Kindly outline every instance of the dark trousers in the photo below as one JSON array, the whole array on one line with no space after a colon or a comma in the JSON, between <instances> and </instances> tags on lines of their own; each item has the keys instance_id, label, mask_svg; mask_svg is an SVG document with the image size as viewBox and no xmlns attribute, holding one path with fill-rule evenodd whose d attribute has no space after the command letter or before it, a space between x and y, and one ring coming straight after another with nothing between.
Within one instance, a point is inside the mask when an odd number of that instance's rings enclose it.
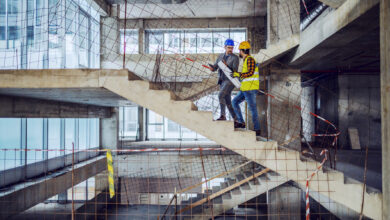
<instances>
[{"instance_id":1,"label":"dark trousers","mask_svg":"<svg viewBox=\"0 0 390 220\"><path fill-rule=\"evenodd\" d=\"M220 104L221 112L221 116L226 116L226 107L228 108L229 112L233 119L235 119L236 118L234 110L232 106L231 98L231 94L234 88L235 88L233 84L228 80L223 80L220 85L220 91L218 95L219 100Z\"/></svg>"}]
</instances>

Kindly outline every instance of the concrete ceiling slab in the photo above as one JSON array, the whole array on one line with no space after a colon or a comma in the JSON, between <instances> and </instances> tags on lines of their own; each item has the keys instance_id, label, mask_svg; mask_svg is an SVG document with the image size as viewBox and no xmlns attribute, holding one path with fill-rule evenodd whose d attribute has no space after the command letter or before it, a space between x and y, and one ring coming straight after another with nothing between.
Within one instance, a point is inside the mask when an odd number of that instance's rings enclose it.
<instances>
[{"instance_id":1,"label":"concrete ceiling slab","mask_svg":"<svg viewBox=\"0 0 390 220\"><path fill-rule=\"evenodd\" d=\"M135 104L128 100L120 96L105 89L101 88L64 88L36 89L28 88L30 89L18 88L0 88L0 94L5 95L23 97L64 102L85 104L108 107L131 106Z\"/></svg>"},{"instance_id":2,"label":"concrete ceiling slab","mask_svg":"<svg viewBox=\"0 0 390 220\"><path fill-rule=\"evenodd\" d=\"M181 4L161 4L160 1L148 1L148 4L136 3L127 4L127 14L126 18L132 19L143 18L195 18L241 17L264 16L266 15L267 7L267 0L220 0L216 1L202 0L189 0ZM119 19L125 19L125 4L120 4L120 12Z\"/></svg>"},{"instance_id":3,"label":"concrete ceiling slab","mask_svg":"<svg viewBox=\"0 0 390 220\"><path fill-rule=\"evenodd\" d=\"M295 52L291 54L282 61L289 62L291 66L305 70L324 70L347 69L368 69L372 70L379 69L379 13L379 6L374 4L371 8L367 8L365 12L364 10L355 20L342 17L349 22L332 33L327 32L334 23L329 24L328 20L328 15L315 22L301 34L300 45ZM356 13L360 5L351 8L350 13ZM345 4L338 9L339 11Z\"/></svg>"}]
</instances>

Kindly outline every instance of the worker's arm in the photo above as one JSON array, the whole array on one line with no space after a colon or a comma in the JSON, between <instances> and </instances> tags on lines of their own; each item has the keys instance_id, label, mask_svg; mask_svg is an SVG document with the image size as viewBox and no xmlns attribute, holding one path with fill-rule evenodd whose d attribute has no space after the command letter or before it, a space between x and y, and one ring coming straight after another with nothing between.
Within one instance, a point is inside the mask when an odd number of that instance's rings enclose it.
<instances>
[{"instance_id":1,"label":"worker's arm","mask_svg":"<svg viewBox=\"0 0 390 220\"><path fill-rule=\"evenodd\" d=\"M244 73L241 73L240 76L241 78L245 78L250 77L254 74L256 66L255 68L255 60L251 57L250 56L247 60L247 62L248 72Z\"/></svg>"},{"instance_id":2,"label":"worker's arm","mask_svg":"<svg viewBox=\"0 0 390 220\"><path fill-rule=\"evenodd\" d=\"M209 65L210 67L211 69L212 67L211 71L213 71L213 72L217 70L218 70L219 66L218 65L219 61L223 58L221 58L221 55L220 55L219 55L216 61L213 65ZM222 55L223 56L223 53Z\"/></svg>"},{"instance_id":3,"label":"worker's arm","mask_svg":"<svg viewBox=\"0 0 390 220\"><path fill-rule=\"evenodd\" d=\"M231 70L232 68L232 72L236 72L238 71L239 63L239 58L237 56L233 56L233 60Z\"/></svg>"},{"instance_id":4,"label":"worker's arm","mask_svg":"<svg viewBox=\"0 0 390 220\"><path fill-rule=\"evenodd\" d=\"M240 77L241 79L250 77L254 74L256 66L255 61L252 57L249 57L247 60L247 64L248 72L235 72L233 73L233 77Z\"/></svg>"}]
</instances>

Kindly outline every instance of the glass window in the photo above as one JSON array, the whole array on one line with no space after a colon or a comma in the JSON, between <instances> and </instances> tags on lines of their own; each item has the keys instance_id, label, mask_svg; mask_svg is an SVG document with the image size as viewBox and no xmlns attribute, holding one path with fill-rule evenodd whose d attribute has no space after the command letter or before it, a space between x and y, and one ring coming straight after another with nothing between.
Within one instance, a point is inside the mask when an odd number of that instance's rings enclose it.
<instances>
[{"instance_id":1,"label":"glass window","mask_svg":"<svg viewBox=\"0 0 390 220\"><path fill-rule=\"evenodd\" d=\"M214 53L221 53L225 52L224 45L225 40L229 38L229 32L214 31L213 34L213 41Z\"/></svg>"},{"instance_id":2,"label":"glass window","mask_svg":"<svg viewBox=\"0 0 390 220\"><path fill-rule=\"evenodd\" d=\"M164 118L160 115L157 114L152 111L149 110L148 117L148 138L151 139L163 139L164 137L164 128L163 123Z\"/></svg>"},{"instance_id":3,"label":"glass window","mask_svg":"<svg viewBox=\"0 0 390 220\"><path fill-rule=\"evenodd\" d=\"M49 149L48 153L48 157L49 159L55 157L61 156L62 154L60 150L61 148L61 119L48 119L48 149ZM50 151L50 150L54 150L55 151Z\"/></svg>"},{"instance_id":4,"label":"glass window","mask_svg":"<svg viewBox=\"0 0 390 220\"><path fill-rule=\"evenodd\" d=\"M59 32L61 21L61 14L62 10L60 8L61 5L59 0L49 0L48 3L49 8L48 9L49 13L48 24L49 22L48 30L49 52L48 56L49 56L48 62L49 64L49 68L62 68L63 53L62 52L62 40L63 36L61 36Z\"/></svg>"},{"instance_id":5,"label":"glass window","mask_svg":"<svg viewBox=\"0 0 390 220\"><path fill-rule=\"evenodd\" d=\"M138 30L126 30L126 34L124 34L124 29L120 30L120 37L121 41L120 46L120 53L123 54L124 52L124 44L126 41L126 54L138 54L139 52L139 51Z\"/></svg>"},{"instance_id":6,"label":"glass window","mask_svg":"<svg viewBox=\"0 0 390 220\"><path fill-rule=\"evenodd\" d=\"M100 27L99 22L95 21L96 20L90 20L92 21L91 24L91 68L100 68Z\"/></svg>"},{"instance_id":7,"label":"glass window","mask_svg":"<svg viewBox=\"0 0 390 220\"><path fill-rule=\"evenodd\" d=\"M78 7L72 2L67 0L66 5L67 9L65 12L65 41L66 47L65 51L66 55L66 62L65 67L68 68L78 68L79 65L78 60L79 59L78 52L77 27L77 23Z\"/></svg>"},{"instance_id":8,"label":"glass window","mask_svg":"<svg viewBox=\"0 0 390 220\"><path fill-rule=\"evenodd\" d=\"M4 151L4 149L21 149L21 118L1 118L0 121L0 170L3 170L13 168L22 165L22 154L24 154L24 151Z\"/></svg>"},{"instance_id":9,"label":"glass window","mask_svg":"<svg viewBox=\"0 0 390 220\"><path fill-rule=\"evenodd\" d=\"M164 54L174 54L181 53L181 45L182 41L181 36L181 32L167 32L165 33L164 34Z\"/></svg>"},{"instance_id":10,"label":"glass window","mask_svg":"<svg viewBox=\"0 0 390 220\"><path fill-rule=\"evenodd\" d=\"M164 139L180 139L180 125L166 118L165 119L166 128L165 137Z\"/></svg>"},{"instance_id":11,"label":"glass window","mask_svg":"<svg viewBox=\"0 0 390 220\"><path fill-rule=\"evenodd\" d=\"M99 119L89 119L89 123L90 123L89 129L90 135L89 134L90 141L89 148L94 148L99 147Z\"/></svg>"},{"instance_id":12,"label":"glass window","mask_svg":"<svg viewBox=\"0 0 390 220\"><path fill-rule=\"evenodd\" d=\"M230 37L235 41L235 46L233 51L234 53L238 53L239 51L238 46L239 48L239 43L246 40L246 31L244 30L240 30L242 31L238 31L232 32Z\"/></svg>"},{"instance_id":13,"label":"glass window","mask_svg":"<svg viewBox=\"0 0 390 220\"><path fill-rule=\"evenodd\" d=\"M238 44L246 39L246 29L183 29L181 30L146 30L146 53L154 54L160 48L165 54L188 53L220 53L224 52L224 41L229 38L232 38L235 42L237 48ZM239 51L235 48L235 52Z\"/></svg>"},{"instance_id":14,"label":"glass window","mask_svg":"<svg viewBox=\"0 0 390 220\"><path fill-rule=\"evenodd\" d=\"M45 7L45 0L36 0L36 26L41 26L42 21L43 17L43 11Z\"/></svg>"},{"instance_id":15,"label":"glass window","mask_svg":"<svg viewBox=\"0 0 390 220\"><path fill-rule=\"evenodd\" d=\"M198 53L211 53L213 52L212 37L212 33L210 32L201 32L199 33L198 33L197 37Z\"/></svg>"},{"instance_id":16,"label":"glass window","mask_svg":"<svg viewBox=\"0 0 390 220\"><path fill-rule=\"evenodd\" d=\"M33 163L36 162L43 160L43 155L44 155L43 151L33 151L36 150L43 149L43 119L41 118L28 118L27 121L27 149L33 150L31 151L27 151L27 164Z\"/></svg>"},{"instance_id":17,"label":"glass window","mask_svg":"<svg viewBox=\"0 0 390 220\"><path fill-rule=\"evenodd\" d=\"M185 31L184 34L184 53L197 53L197 45L196 36L196 32L191 32Z\"/></svg>"},{"instance_id":18,"label":"glass window","mask_svg":"<svg viewBox=\"0 0 390 220\"><path fill-rule=\"evenodd\" d=\"M6 13L6 1L4 0L0 0L0 15L5 15Z\"/></svg>"},{"instance_id":19,"label":"glass window","mask_svg":"<svg viewBox=\"0 0 390 220\"><path fill-rule=\"evenodd\" d=\"M150 54L156 54L159 49L161 53L163 49L163 44L164 38L163 33L159 31L147 31L146 34L148 40L148 44L146 47L146 52Z\"/></svg>"},{"instance_id":20,"label":"glass window","mask_svg":"<svg viewBox=\"0 0 390 220\"><path fill-rule=\"evenodd\" d=\"M87 120L89 119L79 119L79 131L78 135L79 143L79 150L87 149L87 144L88 146L87 139L88 141L87 132Z\"/></svg>"},{"instance_id":21,"label":"glass window","mask_svg":"<svg viewBox=\"0 0 390 220\"><path fill-rule=\"evenodd\" d=\"M89 42L89 19L88 15L81 11L80 10L79 19L79 63L80 67L88 68L89 66L89 47L90 49Z\"/></svg>"},{"instance_id":22,"label":"glass window","mask_svg":"<svg viewBox=\"0 0 390 220\"><path fill-rule=\"evenodd\" d=\"M196 132L194 132L187 128L183 127L181 127L181 138L184 139L196 139Z\"/></svg>"},{"instance_id":23,"label":"glass window","mask_svg":"<svg viewBox=\"0 0 390 220\"><path fill-rule=\"evenodd\" d=\"M7 0L8 4L8 14L16 14L20 11L18 10L21 9L21 4L20 6L21 1L19 0Z\"/></svg>"},{"instance_id":24,"label":"glass window","mask_svg":"<svg viewBox=\"0 0 390 220\"><path fill-rule=\"evenodd\" d=\"M147 137L151 140L155 139L166 140L194 140L199 138L206 139L206 138L172 121L155 113L152 111L148 110L148 122Z\"/></svg>"},{"instance_id":25,"label":"glass window","mask_svg":"<svg viewBox=\"0 0 390 220\"><path fill-rule=\"evenodd\" d=\"M75 142L75 119L70 118L66 118L68 119L65 119L65 144L66 154L72 153L71 151Z\"/></svg>"}]
</instances>

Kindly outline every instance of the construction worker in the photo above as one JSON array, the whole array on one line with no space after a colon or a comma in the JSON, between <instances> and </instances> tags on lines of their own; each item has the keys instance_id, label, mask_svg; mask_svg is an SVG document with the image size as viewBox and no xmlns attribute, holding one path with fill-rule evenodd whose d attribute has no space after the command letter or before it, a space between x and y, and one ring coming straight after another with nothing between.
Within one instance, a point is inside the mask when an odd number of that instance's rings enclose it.
<instances>
[{"instance_id":1,"label":"construction worker","mask_svg":"<svg viewBox=\"0 0 390 220\"><path fill-rule=\"evenodd\" d=\"M244 60L243 65L242 72L238 72L236 71L232 73L232 77L238 77L241 82L240 92L235 96L232 102L233 107L236 115L235 128L245 128L245 123L239 106L241 102L246 101L248 104L249 109L251 113L254 126L254 130L256 131L256 136L260 136L260 125L258 115L256 102L256 98L259 88L259 71L254 58L250 55L250 51L251 47L248 41L242 41L239 46L239 56Z\"/></svg>"},{"instance_id":2,"label":"construction worker","mask_svg":"<svg viewBox=\"0 0 390 220\"><path fill-rule=\"evenodd\" d=\"M229 112L233 119L236 118L234 110L232 106L231 99L231 91L235 88L233 84L225 75L221 69L219 69L218 64L221 60L233 71L237 71L239 64L239 59L237 55L233 54L234 45L234 41L231 39L227 39L224 44L225 52L219 55L214 65L210 65L211 70L214 71L218 70L219 76L218 83L220 86L220 91L218 95L220 106L220 117L216 120L226 120L226 107L228 108Z\"/></svg>"}]
</instances>

